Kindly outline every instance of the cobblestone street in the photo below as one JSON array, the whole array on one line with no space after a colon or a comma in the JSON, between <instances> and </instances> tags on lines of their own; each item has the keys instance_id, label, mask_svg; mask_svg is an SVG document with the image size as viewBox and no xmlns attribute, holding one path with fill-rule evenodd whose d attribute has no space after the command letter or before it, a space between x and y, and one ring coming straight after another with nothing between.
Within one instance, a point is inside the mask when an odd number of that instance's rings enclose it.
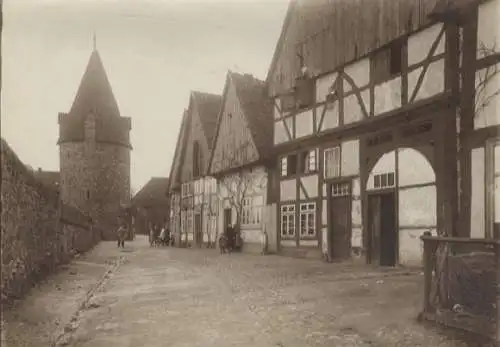
<instances>
[{"instance_id":1,"label":"cobblestone street","mask_svg":"<svg viewBox=\"0 0 500 347\"><path fill-rule=\"evenodd\" d=\"M135 241L127 244L125 250L118 250L113 242L102 243L86 256L73 263L70 268L55 276L33 292L11 312L6 315L6 339L3 346L32 346L61 345L99 347L130 346L262 346L466 346L434 329L420 325L416 320L421 301L421 277L419 273L409 273L401 270L383 271L355 265L326 264L318 261L281 257L238 254L220 256L215 250L204 250L165 248L150 248L146 238L139 236ZM64 288L76 285L77 281L72 276L88 277L78 283L79 291ZM57 323L54 312L59 312ZM44 341L40 334L47 335Z\"/></svg>"}]
</instances>

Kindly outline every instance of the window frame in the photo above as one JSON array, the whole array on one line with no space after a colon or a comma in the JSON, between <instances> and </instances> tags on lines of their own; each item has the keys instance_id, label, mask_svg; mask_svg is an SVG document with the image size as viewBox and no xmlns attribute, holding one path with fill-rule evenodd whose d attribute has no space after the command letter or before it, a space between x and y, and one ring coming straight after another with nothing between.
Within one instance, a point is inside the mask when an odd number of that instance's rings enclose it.
<instances>
[{"instance_id":1,"label":"window frame","mask_svg":"<svg viewBox=\"0 0 500 347\"><path fill-rule=\"evenodd\" d=\"M284 204L280 206L280 235L281 239L289 240L291 239L295 239L297 234L296 217L296 208L295 204ZM286 225L286 233L284 233L284 225ZM286 219L286 223L284 223L285 221ZM289 227L292 226L292 228Z\"/></svg>"},{"instance_id":2,"label":"window frame","mask_svg":"<svg viewBox=\"0 0 500 347\"><path fill-rule=\"evenodd\" d=\"M299 234L301 239L308 239L317 237L317 220L316 207L317 205L315 201L306 202L300 203L299 210ZM312 233L308 232L312 229Z\"/></svg>"},{"instance_id":3,"label":"window frame","mask_svg":"<svg viewBox=\"0 0 500 347\"><path fill-rule=\"evenodd\" d=\"M340 178L341 176L341 145L334 145L336 146L331 146L323 150L323 175L324 179L333 179ZM332 158L335 159L334 167L333 168L334 174L330 176L327 174L329 169L328 161L327 160L327 156L330 152L334 153L337 151L336 155L333 155Z\"/></svg>"},{"instance_id":4,"label":"window frame","mask_svg":"<svg viewBox=\"0 0 500 347\"><path fill-rule=\"evenodd\" d=\"M319 168L318 162L319 150L315 148L302 152L301 159L301 173L306 174L313 174L318 172Z\"/></svg>"},{"instance_id":5,"label":"window frame","mask_svg":"<svg viewBox=\"0 0 500 347\"><path fill-rule=\"evenodd\" d=\"M249 196L242 199L242 210L241 223L242 227L248 227L257 226L261 225L262 221L262 217L263 197L262 195L252 195L254 196Z\"/></svg>"}]
</instances>

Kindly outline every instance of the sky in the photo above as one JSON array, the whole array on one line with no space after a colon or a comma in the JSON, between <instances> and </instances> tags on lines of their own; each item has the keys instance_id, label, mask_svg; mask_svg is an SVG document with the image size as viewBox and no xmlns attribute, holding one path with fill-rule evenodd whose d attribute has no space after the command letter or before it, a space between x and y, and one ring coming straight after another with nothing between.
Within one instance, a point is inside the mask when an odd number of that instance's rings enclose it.
<instances>
[{"instance_id":1,"label":"sky","mask_svg":"<svg viewBox=\"0 0 500 347\"><path fill-rule=\"evenodd\" d=\"M133 146L131 174L132 190L137 191L152 177L168 177L183 110L187 108L190 90L221 94L227 70L251 74L265 80L287 9L287 0L46 0L3 0L1 128L1 134L25 164L45 170L59 170L58 137L58 113L69 111L93 48L93 34L96 33L96 43L122 115L132 119L131 141Z\"/></svg>"}]
</instances>

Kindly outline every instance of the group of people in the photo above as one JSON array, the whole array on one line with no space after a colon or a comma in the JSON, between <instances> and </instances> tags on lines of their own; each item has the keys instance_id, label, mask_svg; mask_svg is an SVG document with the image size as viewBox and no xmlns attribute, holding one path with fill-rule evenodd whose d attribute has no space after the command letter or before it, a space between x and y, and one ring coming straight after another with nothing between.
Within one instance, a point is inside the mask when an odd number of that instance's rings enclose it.
<instances>
[{"instance_id":1,"label":"group of people","mask_svg":"<svg viewBox=\"0 0 500 347\"><path fill-rule=\"evenodd\" d=\"M234 251L240 251L242 246L243 241L241 237L241 233L232 225L228 225L224 231L220 236L218 241L219 243L219 247L221 254L226 252L230 253Z\"/></svg>"},{"instance_id":2,"label":"group of people","mask_svg":"<svg viewBox=\"0 0 500 347\"><path fill-rule=\"evenodd\" d=\"M174 239L171 234L167 227L164 225L160 227L159 225L155 225L153 224L150 229L149 234L149 238L150 246L157 246L161 245L164 246L173 245L174 243Z\"/></svg>"}]
</instances>

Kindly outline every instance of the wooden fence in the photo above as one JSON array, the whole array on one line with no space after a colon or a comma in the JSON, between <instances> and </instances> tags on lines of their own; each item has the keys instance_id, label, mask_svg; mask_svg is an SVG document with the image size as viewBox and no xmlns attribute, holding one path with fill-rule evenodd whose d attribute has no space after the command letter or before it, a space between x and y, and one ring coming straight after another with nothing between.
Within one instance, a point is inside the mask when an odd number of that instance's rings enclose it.
<instances>
[{"instance_id":1,"label":"wooden fence","mask_svg":"<svg viewBox=\"0 0 500 347\"><path fill-rule=\"evenodd\" d=\"M500 339L499 327L500 283L500 240L488 239L478 239L451 237L445 237L421 236L424 246L424 303L422 317L427 320L433 321L442 325L475 333L490 338L498 343Z\"/></svg>"}]
</instances>

